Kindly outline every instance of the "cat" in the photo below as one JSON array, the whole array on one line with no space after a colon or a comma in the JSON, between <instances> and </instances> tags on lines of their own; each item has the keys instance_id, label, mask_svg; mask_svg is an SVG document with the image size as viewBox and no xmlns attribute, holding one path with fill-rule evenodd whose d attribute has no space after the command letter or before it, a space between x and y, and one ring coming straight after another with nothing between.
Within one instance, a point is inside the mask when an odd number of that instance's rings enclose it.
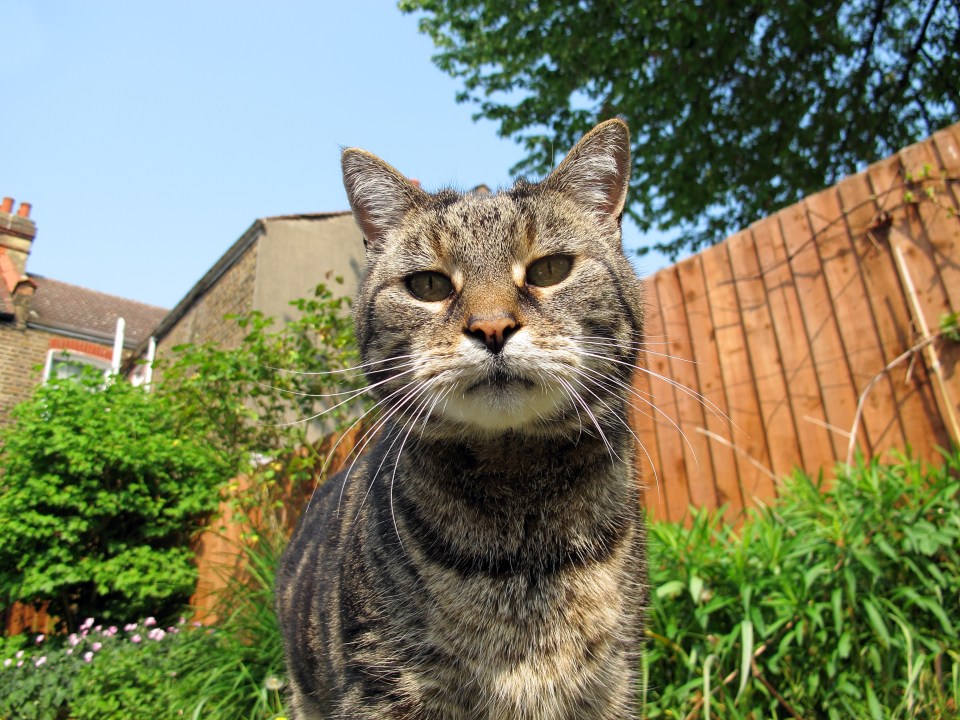
<instances>
[{"instance_id":1,"label":"cat","mask_svg":"<svg viewBox=\"0 0 960 720\"><path fill-rule=\"evenodd\" d=\"M632 373L642 337L643 307L639 282L622 249L620 226L629 180L629 130L616 118L590 130L545 180L492 194L423 191L382 160L360 149L345 149L341 164L349 201L367 248L367 268L355 305L355 329L366 374L382 414L373 449L320 488L300 520L278 571L276 600L284 641L294 719L568 720L636 717L643 615L646 602L645 540L634 436L626 421Z\"/></svg>"}]
</instances>

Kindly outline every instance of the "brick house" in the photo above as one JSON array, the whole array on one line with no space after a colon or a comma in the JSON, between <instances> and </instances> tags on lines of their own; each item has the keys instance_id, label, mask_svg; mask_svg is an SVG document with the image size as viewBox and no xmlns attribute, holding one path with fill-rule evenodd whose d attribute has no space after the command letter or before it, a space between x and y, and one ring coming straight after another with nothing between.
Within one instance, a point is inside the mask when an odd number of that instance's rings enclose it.
<instances>
[{"instance_id":1,"label":"brick house","mask_svg":"<svg viewBox=\"0 0 960 720\"><path fill-rule=\"evenodd\" d=\"M75 373L81 365L89 365L106 370L115 364L114 350L119 318L123 319L121 356L126 357L149 338L151 331L167 313L165 309L28 273L26 264L36 234L36 225L30 218L30 204L22 203L15 214L13 210L14 200L8 197L0 205L0 427L8 422L10 409L30 395L32 388L52 375L60 376Z\"/></svg>"},{"instance_id":2,"label":"brick house","mask_svg":"<svg viewBox=\"0 0 960 720\"><path fill-rule=\"evenodd\" d=\"M353 296L365 262L362 237L349 211L280 216L257 219L163 319L154 329L158 358L174 346L184 343L216 342L226 348L238 346L244 334L236 325L223 322L223 315L259 311L281 323L293 319L296 311L289 304L292 300L310 295L318 283L325 282L336 292L338 288L345 295ZM145 357L147 345L141 344L140 355ZM336 285L333 277L342 277L343 285Z\"/></svg>"}]
</instances>

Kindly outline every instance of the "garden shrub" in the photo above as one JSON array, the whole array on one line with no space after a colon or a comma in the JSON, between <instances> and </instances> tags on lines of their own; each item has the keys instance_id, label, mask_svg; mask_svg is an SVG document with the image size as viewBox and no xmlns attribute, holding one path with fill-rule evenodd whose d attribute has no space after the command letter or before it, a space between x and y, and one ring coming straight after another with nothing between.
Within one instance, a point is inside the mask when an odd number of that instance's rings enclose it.
<instances>
[{"instance_id":1,"label":"garden shrub","mask_svg":"<svg viewBox=\"0 0 960 720\"><path fill-rule=\"evenodd\" d=\"M942 465L925 470L919 462L906 458L892 465L874 461L840 469L830 488L799 473L784 482L779 499L769 507L752 512L739 529L725 524L718 512L696 511L687 525L655 522L650 529L651 608L645 661L647 716L719 718L955 718L960 694L960 611L960 453L945 454Z\"/></svg>"},{"instance_id":2,"label":"garden shrub","mask_svg":"<svg viewBox=\"0 0 960 720\"><path fill-rule=\"evenodd\" d=\"M14 720L102 720L106 718L165 718L183 716L174 687L180 678L175 668L187 667L194 658L211 653L209 630L190 627L182 619L173 626L161 628L151 616L142 621L121 626L105 626L88 617L75 632L68 635L23 637L23 646L14 652L10 647L0 655L0 718Z\"/></svg>"},{"instance_id":3,"label":"garden shrub","mask_svg":"<svg viewBox=\"0 0 960 720\"><path fill-rule=\"evenodd\" d=\"M123 382L107 382L95 372L80 377L55 381L36 389L31 399L13 409L14 423L3 430L0 442L0 603L49 601L48 612L74 631L79 618L95 615L107 622L149 613L173 617L190 596L197 578L190 541L201 520L217 506L217 487L227 478L225 457L213 451L195 425L183 425L173 411L169 398Z\"/></svg>"}]
</instances>

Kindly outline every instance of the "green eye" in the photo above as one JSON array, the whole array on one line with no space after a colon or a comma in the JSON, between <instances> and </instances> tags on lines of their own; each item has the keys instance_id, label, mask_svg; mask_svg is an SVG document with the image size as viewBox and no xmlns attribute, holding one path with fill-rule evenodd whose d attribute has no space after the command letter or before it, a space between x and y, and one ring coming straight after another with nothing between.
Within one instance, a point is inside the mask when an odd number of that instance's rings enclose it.
<instances>
[{"instance_id":1,"label":"green eye","mask_svg":"<svg viewBox=\"0 0 960 720\"><path fill-rule=\"evenodd\" d=\"M452 292L452 283L448 278L438 272L430 271L423 271L411 275L406 278L406 285L409 291L414 297L427 302L437 302L446 299Z\"/></svg>"},{"instance_id":2,"label":"green eye","mask_svg":"<svg viewBox=\"0 0 960 720\"><path fill-rule=\"evenodd\" d=\"M532 263L527 269L526 282L530 285L545 287L554 285L562 281L569 275L572 265L572 257L564 255L552 255L540 259Z\"/></svg>"}]
</instances>

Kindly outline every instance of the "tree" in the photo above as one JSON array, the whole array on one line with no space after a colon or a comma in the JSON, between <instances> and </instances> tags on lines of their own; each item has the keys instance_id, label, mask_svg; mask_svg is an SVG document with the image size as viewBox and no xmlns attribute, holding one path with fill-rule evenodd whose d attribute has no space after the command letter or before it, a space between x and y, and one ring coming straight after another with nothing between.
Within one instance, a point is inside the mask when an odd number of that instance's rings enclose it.
<instances>
[{"instance_id":1,"label":"tree","mask_svg":"<svg viewBox=\"0 0 960 720\"><path fill-rule=\"evenodd\" d=\"M816 3L645 2L640 0L546 0L517 3L506 0L400 0L404 12L421 11L420 29L435 41L437 66L465 83L456 99L478 104L478 116L499 122L499 135L518 139L528 154L513 170L542 173L595 122L620 114L633 130L634 171L629 216L643 229L674 230L677 239L652 246L673 256L719 240L732 232L957 119L960 102L960 3L937 0L832 0Z\"/></svg>"}]
</instances>

